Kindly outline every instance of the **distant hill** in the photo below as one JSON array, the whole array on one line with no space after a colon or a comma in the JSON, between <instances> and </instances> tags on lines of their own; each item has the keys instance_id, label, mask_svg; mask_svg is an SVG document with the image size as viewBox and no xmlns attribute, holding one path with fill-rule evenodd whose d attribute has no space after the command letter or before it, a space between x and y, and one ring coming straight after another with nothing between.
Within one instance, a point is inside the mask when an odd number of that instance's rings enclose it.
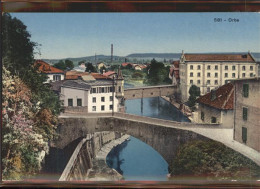
<instances>
[{"instance_id":1,"label":"distant hill","mask_svg":"<svg viewBox=\"0 0 260 189\"><path fill-rule=\"evenodd\" d=\"M126 56L113 56L113 58L114 62L118 62L121 63L125 61L126 58L128 62L129 61L135 61L140 63L144 61L150 61L154 58L158 61L165 61L163 60L170 61L180 59L181 53L134 53ZM83 61L95 63L96 60L97 64L99 62L108 62L108 64L111 60L111 56L109 55L96 55L96 59L95 61L95 56L89 56L74 58L53 59L42 59L50 64L54 64L61 60L64 60L69 59L74 62L75 65L77 65L79 61L85 60ZM260 62L260 53L254 52L251 53L256 60L256 61ZM217 54L221 54L219 53L226 54L239 54L248 53L246 52L224 52L226 53L220 52L214 52ZM204 54L209 54L213 52L208 53L208 52Z\"/></svg>"}]
</instances>

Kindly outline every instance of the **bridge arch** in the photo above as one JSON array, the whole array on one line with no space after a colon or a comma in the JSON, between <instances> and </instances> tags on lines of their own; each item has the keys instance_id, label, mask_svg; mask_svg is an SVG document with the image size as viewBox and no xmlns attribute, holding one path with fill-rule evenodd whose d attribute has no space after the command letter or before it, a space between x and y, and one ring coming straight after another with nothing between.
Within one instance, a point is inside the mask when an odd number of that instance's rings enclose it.
<instances>
[{"instance_id":1,"label":"bridge arch","mask_svg":"<svg viewBox=\"0 0 260 189\"><path fill-rule=\"evenodd\" d=\"M82 117L74 118L60 118L60 124L57 130L60 137L55 142L55 147L59 148L63 148L72 142L79 138L83 137L87 135L95 132L108 131L113 131L122 133L130 135L142 141L150 146L160 154L167 162L170 165L177 151L179 145L186 143L193 140L211 140L201 135L188 130L184 130L172 127L164 127L154 124L135 121L125 119L121 119L116 117L106 116L108 117L90 117L86 118Z\"/></svg>"}]
</instances>

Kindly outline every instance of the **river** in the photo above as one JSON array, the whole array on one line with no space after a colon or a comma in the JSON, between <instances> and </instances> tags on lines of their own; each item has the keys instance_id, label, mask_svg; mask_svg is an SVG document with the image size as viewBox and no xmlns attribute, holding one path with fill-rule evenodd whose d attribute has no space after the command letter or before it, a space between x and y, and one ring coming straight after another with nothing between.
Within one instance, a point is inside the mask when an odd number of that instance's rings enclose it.
<instances>
[{"instance_id":1,"label":"river","mask_svg":"<svg viewBox=\"0 0 260 189\"><path fill-rule=\"evenodd\" d=\"M137 139L131 136L129 141L123 143L115 148L108 154L107 159L107 163L110 167L115 169L121 174L122 174L125 180L146 180L163 181L167 181L168 167L167 163L161 156L158 152L148 145ZM167 101L159 97L155 97L153 98L149 98L129 100L125 101L126 113L132 114L139 115L156 118L178 121L187 122L190 120L185 116L176 108Z\"/></svg>"}]
</instances>

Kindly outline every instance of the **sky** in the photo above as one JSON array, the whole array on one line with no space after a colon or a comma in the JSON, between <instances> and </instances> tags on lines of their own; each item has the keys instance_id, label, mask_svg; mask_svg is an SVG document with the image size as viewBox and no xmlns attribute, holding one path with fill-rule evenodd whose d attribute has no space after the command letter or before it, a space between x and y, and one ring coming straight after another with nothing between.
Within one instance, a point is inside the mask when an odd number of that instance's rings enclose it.
<instances>
[{"instance_id":1,"label":"sky","mask_svg":"<svg viewBox=\"0 0 260 189\"><path fill-rule=\"evenodd\" d=\"M126 56L132 53L179 53L183 50L188 53L219 52L246 52L250 50L252 52L260 52L260 13L12 13L11 15L21 20L26 26L31 35L31 40L40 44L40 48L41 55L36 55L36 58L46 58L50 59L71 58L96 55L110 55L112 43L114 47L114 55L122 56ZM239 20L238 22L229 22L229 18ZM221 18L222 22L215 22L214 18Z\"/></svg>"}]
</instances>

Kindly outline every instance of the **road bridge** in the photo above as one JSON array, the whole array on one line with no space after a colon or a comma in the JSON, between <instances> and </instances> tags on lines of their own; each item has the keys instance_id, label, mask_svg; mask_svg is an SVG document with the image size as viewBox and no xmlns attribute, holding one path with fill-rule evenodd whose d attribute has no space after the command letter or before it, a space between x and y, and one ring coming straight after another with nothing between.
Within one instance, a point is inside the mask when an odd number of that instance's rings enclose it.
<instances>
[{"instance_id":1,"label":"road bridge","mask_svg":"<svg viewBox=\"0 0 260 189\"><path fill-rule=\"evenodd\" d=\"M130 88L124 89L124 99L126 100L131 99L146 98L162 96L169 96L174 94L177 90L177 86L171 85L160 85L156 86L149 86Z\"/></svg>"},{"instance_id":2,"label":"road bridge","mask_svg":"<svg viewBox=\"0 0 260 189\"><path fill-rule=\"evenodd\" d=\"M260 153L244 145L233 140L233 129L226 128L222 128L221 125L215 124L197 124L186 122L179 122L159 119L139 116L135 115L119 113L114 113L114 116L110 113L105 113L101 114L86 114L88 115L62 114L59 118L61 124L60 124L57 131L60 135L59 139L55 141L55 146L59 148L63 148L72 142L91 133L103 131L115 131L127 134L137 138L154 148L170 165L176 153L179 145L195 140L214 140L222 143L249 158L260 165Z\"/></svg>"}]
</instances>

